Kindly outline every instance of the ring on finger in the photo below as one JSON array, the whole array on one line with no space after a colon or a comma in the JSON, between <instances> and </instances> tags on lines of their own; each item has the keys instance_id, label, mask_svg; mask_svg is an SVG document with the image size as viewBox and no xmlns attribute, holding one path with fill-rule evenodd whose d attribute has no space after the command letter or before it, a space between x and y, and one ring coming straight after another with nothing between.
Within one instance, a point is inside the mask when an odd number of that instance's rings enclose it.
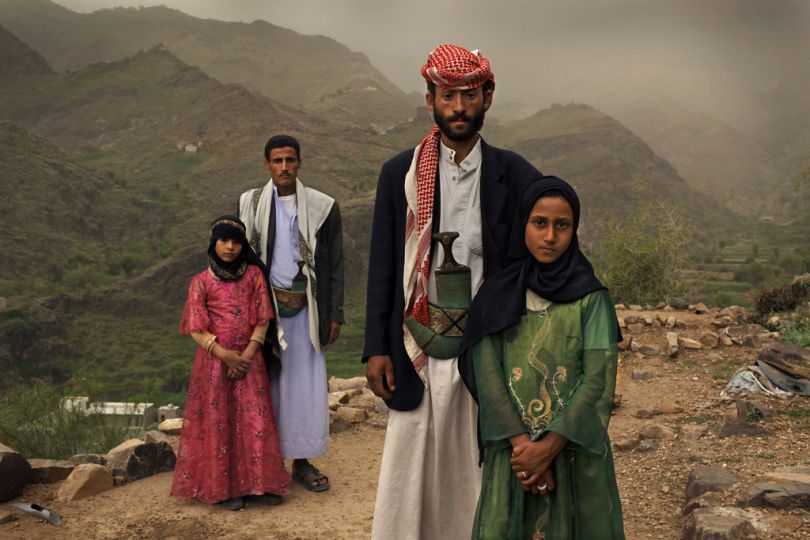
<instances>
[{"instance_id":1,"label":"ring on finger","mask_svg":"<svg viewBox=\"0 0 810 540\"><path fill-rule=\"evenodd\" d=\"M537 489L542 491L543 490L547 489L547 483L542 483L544 484L537 484L536 487Z\"/></svg>"}]
</instances>

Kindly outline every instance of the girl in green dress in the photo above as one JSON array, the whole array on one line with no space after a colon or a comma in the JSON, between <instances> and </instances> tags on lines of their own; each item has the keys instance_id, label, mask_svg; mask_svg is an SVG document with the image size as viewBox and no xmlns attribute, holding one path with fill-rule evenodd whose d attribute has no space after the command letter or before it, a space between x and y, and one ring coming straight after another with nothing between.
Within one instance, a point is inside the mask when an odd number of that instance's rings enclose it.
<instances>
[{"instance_id":1,"label":"girl in green dress","mask_svg":"<svg viewBox=\"0 0 810 540\"><path fill-rule=\"evenodd\" d=\"M556 177L545 177L530 186L522 198L509 249L516 262L486 281L474 299L465 333L462 374L479 403L479 425L483 454L483 480L473 531L473 539L615 540L624 538L622 515L609 439L607 432L616 381L618 324L612 300L594 274L592 267L578 247L577 233L581 205L571 185Z\"/></svg>"}]
</instances>

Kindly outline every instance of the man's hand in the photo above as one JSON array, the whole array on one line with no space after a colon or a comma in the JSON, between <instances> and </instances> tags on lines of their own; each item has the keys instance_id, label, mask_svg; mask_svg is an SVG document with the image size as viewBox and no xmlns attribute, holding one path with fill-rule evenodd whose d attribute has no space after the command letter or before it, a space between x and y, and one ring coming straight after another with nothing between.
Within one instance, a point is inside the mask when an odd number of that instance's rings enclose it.
<instances>
[{"instance_id":1,"label":"man's hand","mask_svg":"<svg viewBox=\"0 0 810 540\"><path fill-rule=\"evenodd\" d=\"M374 394L386 400L391 399L396 388L394 379L393 364L390 356L386 355L373 355L368 358L366 373L366 377L370 388Z\"/></svg>"},{"instance_id":2,"label":"man's hand","mask_svg":"<svg viewBox=\"0 0 810 540\"><path fill-rule=\"evenodd\" d=\"M336 322L330 322L329 325L328 339L326 345L330 345L337 341L340 333L340 323Z\"/></svg>"}]
</instances>

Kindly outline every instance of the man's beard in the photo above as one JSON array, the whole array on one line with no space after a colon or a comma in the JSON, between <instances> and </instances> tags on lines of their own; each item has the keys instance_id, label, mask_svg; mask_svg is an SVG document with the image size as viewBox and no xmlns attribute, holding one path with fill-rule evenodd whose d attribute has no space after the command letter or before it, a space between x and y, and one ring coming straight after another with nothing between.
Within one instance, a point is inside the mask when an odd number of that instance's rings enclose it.
<instances>
[{"instance_id":1,"label":"man's beard","mask_svg":"<svg viewBox=\"0 0 810 540\"><path fill-rule=\"evenodd\" d=\"M434 120L444 135L453 142L463 142L468 141L477 134L483 126L485 115L485 110L482 106L480 110L475 116L463 114L454 114L448 117L443 117L434 109L433 114ZM449 122L461 120L468 122L468 127L463 131L454 131Z\"/></svg>"}]
</instances>

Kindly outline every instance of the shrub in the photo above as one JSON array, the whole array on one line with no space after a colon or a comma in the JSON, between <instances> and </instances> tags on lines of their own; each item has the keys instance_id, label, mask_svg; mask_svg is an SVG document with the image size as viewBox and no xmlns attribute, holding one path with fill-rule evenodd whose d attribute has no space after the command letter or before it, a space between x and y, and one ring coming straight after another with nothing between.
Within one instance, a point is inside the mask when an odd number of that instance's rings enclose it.
<instances>
[{"instance_id":1,"label":"shrub","mask_svg":"<svg viewBox=\"0 0 810 540\"><path fill-rule=\"evenodd\" d=\"M668 297L682 293L684 286L681 275L687 255L685 248L692 231L691 225L685 221L679 210L667 208L663 205L648 205L635 214L625 218L611 218L597 227L601 240L598 244L595 258L598 263L596 269L605 285L610 289L614 300L639 304L654 303Z\"/></svg>"},{"instance_id":2,"label":"shrub","mask_svg":"<svg viewBox=\"0 0 810 540\"><path fill-rule=\"evenodd\" d=\"M810 297L810 274L805 274L796 278L791 284L786 286L775 287L762 291L757 297L755 303L757 312L764 315L773 312L779 312L790 311L794 309Z\"/></svg>"},{"instance_id":3,"label":"shrub","mask_svg":"<svg viewBox=\"0 0 810 540\"><path fill-rule=\"evenodd\" d=\"M36 380L28 387L15 387L0 396L0 439L26 457L64 459L78 453L104 453L128 438L129 428L109 425L102 415L87 415L81 410L67 410L60 405L62 396L58 388L47 380Z\"/></svg>"}]
</instances>

